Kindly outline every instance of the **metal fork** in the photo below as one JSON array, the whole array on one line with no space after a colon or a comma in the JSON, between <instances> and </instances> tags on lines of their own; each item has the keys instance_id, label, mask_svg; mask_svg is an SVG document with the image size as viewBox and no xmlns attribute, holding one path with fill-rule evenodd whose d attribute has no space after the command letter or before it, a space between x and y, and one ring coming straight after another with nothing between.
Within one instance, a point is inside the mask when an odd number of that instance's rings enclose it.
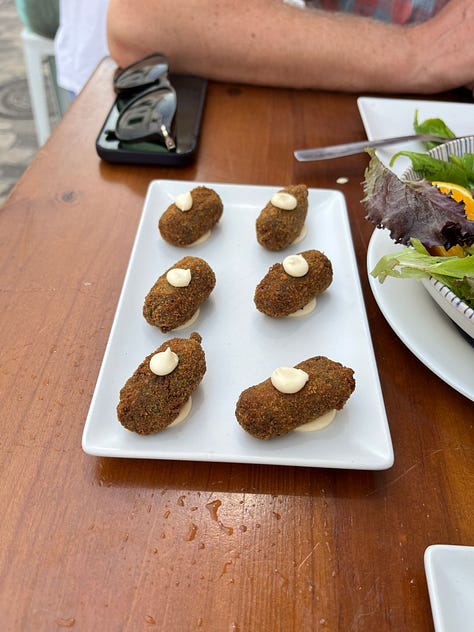
<instances>
[{"instance_id":1,"label":"metal fork","mask_svg":"<svg viewBox=\"0 0 474 632\"><path fill-rule=\"evenodd\" d=\"M417 134L413 135L403 136L374 140L369 140L347 143L319 148L305 149L301 149L294 151L294 155L297 160L303 162L329 159L351 155L364 152L368 148L373 148L416 140L427 141L446 142L457 138L449 138L433 135L426 135Z\"/></svg>"}]
</instances>

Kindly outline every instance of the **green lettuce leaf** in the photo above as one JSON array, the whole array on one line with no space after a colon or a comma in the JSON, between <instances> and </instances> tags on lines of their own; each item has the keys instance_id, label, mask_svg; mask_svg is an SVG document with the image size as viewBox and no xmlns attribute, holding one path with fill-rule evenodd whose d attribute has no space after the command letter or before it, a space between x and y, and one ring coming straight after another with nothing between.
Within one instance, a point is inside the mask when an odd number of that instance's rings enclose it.
<instances>
[{"instance_id":1,"label":"green lettuce leaf","mask_svg":"<svg viewBox=\"0 0 474 632\"><path fill-rule=\"evenodd\" d=\"M365 172L364 190L365 196L362 203L367 213L366 218L378 227L389 229L391 240L405 245L409 245L411 237L417 239L428 248L437 245L443 246L447 249L455 245L470 245L474 243L474 222L466 218L463 204L440 192L438 188L425 180L413 181L402 181L378 160L373 150L368 150L371 160Z\"/></svg>"},{"instance_id":2,"label":"green lettuce leaf","mask_svg":"<svg viewBox=\"0 0 474 632\"><path fill-rule=\"evenodd\" d=\"M400 151L393 155L390 161L391 167L399 156L406 156L411 160L413 169L423 178L431 182L436 181L455 183L460 185L470 190L474 185L473 154L466 154L462 157L451 156L451 160L449 162L421 153L409 151Z\"/></svg>"},{"instance_id":3,"label":"green lettuce leaf","mask_svg":"<svg viewBox=\"0 0 474 632\"><path fill-rule=\"evenodd\" d=\"M465 171L469 179L471 186L474 184L474 153L466 153L461 156L451 155L450 157L450 161L461 168Z\"/></svg>"},{"instance_id":4,"label":"green lettuce leaf","mask_svg":"<svg viewBox=\"0 0 474 632\"><path fill-rule=\"evenodd\" d=\"M383 283L387 276L398 278L410 278L419 279L431 276L443 283L469 306L474 308L474 255L468 255L462 258L458 257L432 257L418 240L414 239L410 242L412 247L407 247L395 253L384 255L370 273L374 278L378 278Z\"/></svg>"},{"instance_id":5,"label":"green lettuce leaf","mask_svg":"<svg viewBox=\"0 0 474 632\"><path fill-rule=\"evenodd\" d=\"M435 135L447 138L447 139L455 137L455 133L450 129L442 119L436 118L429 118L422 122L418 122L418 110L415 110L415 113L413 125L416 133L422 134ZM425 143L428 150L440 144L439 142L433 141L429 141Z\"/></svg>"},{"instance_id":6,"label":"green lettuce leaf","mask_svg":"<svg viewBox=\"0 0 474 632\"><path fill-rule=\"evenodd\" d=\"M460 157L451 155L449 161L439 160L424 153L405 151L401 151L392 156L390 166L401 156L405 156L411 159L413 169L423 178L431 182L436 181L455 183L470 189L474 189L474 154L467 153ZM416 133L438 135L447 139L455 138L455 134L441 118L429 118L422 122L418 122L418 110L415 111L413 126ZM424 144L429 149L442 143L430 141Z\"/></svg>"}]
</instances>

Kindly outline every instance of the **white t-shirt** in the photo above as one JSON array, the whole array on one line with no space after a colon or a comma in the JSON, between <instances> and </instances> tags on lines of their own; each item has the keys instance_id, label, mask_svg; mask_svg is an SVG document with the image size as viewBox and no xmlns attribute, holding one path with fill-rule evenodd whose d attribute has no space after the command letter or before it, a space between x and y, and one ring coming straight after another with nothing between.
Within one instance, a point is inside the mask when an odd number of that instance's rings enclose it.
<instances>
[{"instance_id":1,"label":"white t-shirt","mask_svg":"<svg viewBox=\"0 0 474 632\"><path fill-rule=\"evenodd\" d=\"M106 16L108 0L60 0L60 25L55 38L55 50L58 84L67 91L78 94L100 61L109 54L106 39Z\"/></svg>"}]
</instances>

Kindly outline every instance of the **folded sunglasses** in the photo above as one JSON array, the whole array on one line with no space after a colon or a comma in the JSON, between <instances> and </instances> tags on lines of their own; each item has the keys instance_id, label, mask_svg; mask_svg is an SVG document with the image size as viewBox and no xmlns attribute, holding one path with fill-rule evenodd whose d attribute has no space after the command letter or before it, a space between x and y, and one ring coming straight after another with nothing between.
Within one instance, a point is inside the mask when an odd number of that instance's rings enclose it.
<instances>
[{"instance_id":1,"label":"folded sunglasses","mask_svg":"<svg viewBox=\"0 0 474 632\"><path fill-rule=\"evenodd\" d=\"M146 141L164 144L169 151L175 151L176 145L173 135L173 123L176 111L177 103L176 91L171 84L168 75L168 61L165 55L158 53L154 53L116 72L113 82L115 92L118 96L118 105L120 112L113 133L118 140L126 142L137 142Z\"/></svg>"}]
</instances>

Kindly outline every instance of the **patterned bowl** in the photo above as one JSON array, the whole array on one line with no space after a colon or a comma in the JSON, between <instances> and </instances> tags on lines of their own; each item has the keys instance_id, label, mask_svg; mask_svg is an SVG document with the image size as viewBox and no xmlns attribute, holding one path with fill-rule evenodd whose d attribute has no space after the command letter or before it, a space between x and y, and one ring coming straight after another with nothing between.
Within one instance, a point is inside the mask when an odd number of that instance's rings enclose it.
<instances>
[{"instance_id":1,"label":"patterned bowl","mask_svg":"<svg viewBox=\"0 0 474 632\"><path fill-rule=\"evenodd\" d=\"M467 334L474 339L474 310L470 307L441 282L431 277L422 280L422 284L436 302L447 315ZM474 136L470 136L465 138L449 141L432 149L428 153L433 157L447 161L451 155L461 156L465 153L474 153ZM421 178L411 167L403 173L403 178L415 180Z\"/></svg>"}]
</instances>

